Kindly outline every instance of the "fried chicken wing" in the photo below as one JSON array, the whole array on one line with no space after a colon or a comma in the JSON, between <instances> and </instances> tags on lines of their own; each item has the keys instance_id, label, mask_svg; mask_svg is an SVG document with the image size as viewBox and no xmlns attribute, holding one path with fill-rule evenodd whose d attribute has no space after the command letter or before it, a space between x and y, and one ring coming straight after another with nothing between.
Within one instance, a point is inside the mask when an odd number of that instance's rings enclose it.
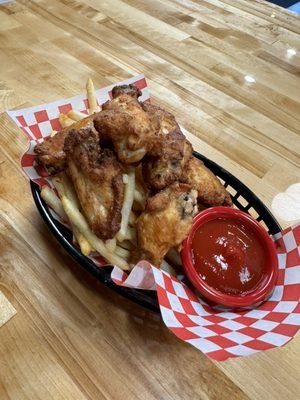
<instances>
[{"instance_id":1,"label":"fried chicken wing","mask_svg":"<svg viewBox=\"0 0 300 400\"><path fill-rule=\"evenodd\" d=\"M159 136L153 145L148 155L142 160L144 180L150 188L156 190L161 190L179 179L183 172L184 168L192 154L192 147L178 127L171 132L164 135Z\"/></svg>"},{"instance_id":2,"label":"fried chicken wing","mask_svg":"<svg viewBox=\"0 0 300 400\"><path fill-rule=\"evenodd\" d=\"M41 143L36 145L34 150L37 155L36 159L39 164L45 167L50 174L53 175L64 170L66 165L66 156L64 151L64 147L65 139L70 131L71 130L76 129L81 132L83 132L86 130L90 131L93 127L93 120L90 116L80 121L76 122L72 125L68 127L63 129L54 136L48 138Z\"/></svg>"},{"instance_id":3,"label":"fried chicken wing","mask_svg":"<svg viewBox=\"0 0 300 400\"><path fill-rule=\"evenodd\" d=\"M157 120L159 125L159 129L156 133L157 136L162 136L167 134L179 128L179 126L173 114L172 114L160 107L149 103L143 103L142 106L143 110L147 112L150 116L152 119Z\"/></svg>"},{"instance_id":4,"label":"fried chicken wing","mask_svg":"<svg viewBox=\"0 0 300 400\"><path fill-rule=\"evenodd\" d=\"M202 161L194 157L192 157L187 164L186 168L183 173L180 179L183 182L190 184L198 193L198 201L201 205L206 206L218 206L222 205L227 206L232 206L232 201L230 195L217 177L204 165Z\"/></svg>"},{"instance_id":5,"label":"fried chicken wing","mask_svg":"<svg viewBox=\"0 0 300 400\"><path fill-rule=\"evenodd\" d=\"M146 209L138 219L136 224L137 232L138 247L140 252L137 258L148 260L159 267L167 251L172 247L180 245L189 233L192 223L193 216L197 211L197 193L191 189L190 185L179 183L175 183L148 199Z\"/></svg>"},{"instance_id":6,"label":"fried chicken wing","mask_svg":"<svg viewBox=\"0 0 300 400\"><path fill-rule=\"evenodd\" d=\"M128 164L135 163L141 160L151 146L158 128L158 120L150 117L148 113L144 111L141 105L138 101L138 97L141 92L132 85L115 87L112 92L113 99L103 106L103 111L98 114L95 118L95 127L102 137L111 140L114 148L120 161Z\"/></svg>"},{"instance_id":7,"label":"fried chicken wing","mask_svg":"<svg viewBox=\"0 0 300 400\"><path fill-rule=\"evenodd\" d=\"M66 154L68 173L74 185L83 212L86 217L89 224L94 233L103 240L113 238L120 229L121 217L121 212L124 194L124 186L122 178L122 168L111 150L105 149L101 151L99 143L99 135L94 129L90 128L90 130L71 130L68 135L65 141L64 150Z\"/></svg>"},{"instance_id":8,"label":"fried chicken wing","mask_svg":"<svg viewBox=\"0 0 300 400\"><path fill-rule=\"evenodd\" d=\"M114 109L123 108L127 109L129 105L135 106L137 102L137 99L141 96L142 92L134 85L130 84L129 85L125 85L115 86L112 90L112 100L107 102L102 105L102 110L110 110Z\"/></svg>"}]
</instances>

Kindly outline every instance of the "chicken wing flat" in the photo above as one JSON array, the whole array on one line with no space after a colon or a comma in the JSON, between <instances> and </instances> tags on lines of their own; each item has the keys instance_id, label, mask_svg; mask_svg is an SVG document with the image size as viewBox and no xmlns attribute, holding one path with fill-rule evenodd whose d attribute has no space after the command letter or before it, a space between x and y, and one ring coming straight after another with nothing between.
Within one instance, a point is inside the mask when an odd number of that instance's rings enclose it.
<instances>
[{"instance_id":1,"label":"chicken wing flat","mask_svg":"<svg viewBox=\"0 0 300 400\"><path fill-rule=\"evenodd\" d=\"M178 126L176 129L169 133L159 136L146 157L142 160L144 180L151 189L160 190L168 186L179 179L183 172L185 166L192 155L192 147L180 130Z\"/></svg>"},{"instance_id":2,"label":"chicken wing flat","mask_svg":"<svg viewBox=\"0 0 300 400\"><path fill-rule=\"evenodd\" d=\"M194 157L192 157L187 164L187 165L180 180L191 185L198 193L198 202L202 205L207 207L224 205L225 206L232 206L232 201L230 195L226 190L217 177L204 165L202 161Z\"/></svg>"},{"instance_id":3,"label":"chicken wing flat","mask_svg":"<svg viewBox=\"0 0 300 400\"><path fill-rule=\"evenodd\" d=\"M96 235L102 239L106 240L114 237L119 230L121 221L121 212L124 194L124 186L122 178L122 168L111 150L108 149L100 150L99 139L99 134L92 129L78 130L73 129L69 133L65 141L64 152L65 150L67 161L67 169L73 183L83 212L91 228Z\"/></svg>"},{"instance_id":4,"label":"chicken wing flat","mask_svg":"<svg viewBox=\"0 0 300 400\"><path fill-rule=\"evenodd\" d=\"M197 211L197 193L191 189L190 185L179 183L175 183L164 190L149 198L147 204L146 209L140 216L136 222L138 246L140 250L139 259L144 259L148 260L159 267L165 255L171 247L180 245L182 241L186 238L191 228L193 217Z\"/></svg>"},{"instance_id":5,"label":"chicken wing flat","mask_svg":"<svg viewBox=\"0 0 300 400\"><path fill-rule=\"evenodd\" d=\"M72 125L68 127L63 129L54 136L48 138L41 143L36 145L34 150L37 155L36 159L37 163L45 167L49 173L49 174L53 175L65 169L66 163L66 157L65 153L64 148L65 139L70 131L71 130L76 129L80 132L84 132L86 130L90 131L93 127L93 122L92 117L87 117L80 121L76 122Z\"/></svg>"},{"instance_id":6,"label":"chicken wing flat","mask_svg":"<svg viewBox=\"0 0 300 400\"><path fill-rule=\"evenodd\" d=\"M96 115L94 122L96 128L102 138L110 139L120 161L128 164L135 163L141 160L151 146L158 128L158 121L150 117L148 113L144 111L141 105L138 101L140 91L131 85L126 86L115 87L112 92L113 99L103 106L103 111Z\"/></svg>"}]
</instances>

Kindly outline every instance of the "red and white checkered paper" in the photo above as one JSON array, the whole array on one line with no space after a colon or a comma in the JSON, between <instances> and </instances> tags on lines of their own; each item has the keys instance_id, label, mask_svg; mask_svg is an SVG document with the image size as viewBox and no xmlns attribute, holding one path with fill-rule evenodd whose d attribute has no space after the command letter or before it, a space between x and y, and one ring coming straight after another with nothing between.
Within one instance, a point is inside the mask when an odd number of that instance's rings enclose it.
<instances>
[{"instance_id":1,"label":"red and white checkered paper","mask_svg":"<svg viewBox=\"0 0 300 400\"><path fill-rule=\"evenodd\" d=\"M277 249L279 265L279 275L277 284L273 293L269 300L254 308L246 310L236 311L208 304L191 289L175 277L155 267L146 261L140 261L128 275L115 266L112 272L112 278L116 284L138 289L156 290L163 320L167 327L179 338L191 344L213 359L221 361L231 357L245 356L276 347L281 347L291 340L299 330L300 324L300 307L299 303L300 285L300 224L275 235L274 239ZM51 131L60 129L58 117L59 113L65 113L71 109L87 112L87 101L84 95L71 98L40 106L8 112L10 116L21 129L29 141L29 149L23 156L21 160L21 166L26 175L41 186L52 183L47 178L44 171L36 167L33 149L35 145L49 135ZM135 83L142 91L142 101L149 101L149 93L144 75L139 75L117 84L124 84ZM113 85L96 91L98 102L100 106L110 98ZM94 255L93 260L101 268L104 260Z\"/></svg>"}]
</instances>

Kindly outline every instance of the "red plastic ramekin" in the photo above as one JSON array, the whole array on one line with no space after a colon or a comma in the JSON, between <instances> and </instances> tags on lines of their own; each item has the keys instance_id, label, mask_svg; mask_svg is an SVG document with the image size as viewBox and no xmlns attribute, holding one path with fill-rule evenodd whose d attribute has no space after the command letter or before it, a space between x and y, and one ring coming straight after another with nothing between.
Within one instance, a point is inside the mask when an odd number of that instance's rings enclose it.
<instances>
[{"instance_id":1,"label":"red plastic ramekin","mask_svg":"<svg viewBox=\"0 0 300 400\"><path fill-rule=\"evenodd\" d=\"M202 295L206 298L215 303L235 308L241 308L253 305L258 304L267 299L271 294L277 281L278 271L278 260L275 246L271 238L265 229L253 218L248 214L239 210L227 207L220 206L207 209L201 212L194 218L193 225L188 237L183 243L181 254L183 266L189 280L198 291ZM237 222L239 221L256 235L263 245L266 253L266 259L265 272L260 281L253 290L241 295L231 295L223 293L209 286L199 275L195 269L192 257L192 239L197 229L203 224L217 218L228 218Z\"/></svg>"}]
</instances>

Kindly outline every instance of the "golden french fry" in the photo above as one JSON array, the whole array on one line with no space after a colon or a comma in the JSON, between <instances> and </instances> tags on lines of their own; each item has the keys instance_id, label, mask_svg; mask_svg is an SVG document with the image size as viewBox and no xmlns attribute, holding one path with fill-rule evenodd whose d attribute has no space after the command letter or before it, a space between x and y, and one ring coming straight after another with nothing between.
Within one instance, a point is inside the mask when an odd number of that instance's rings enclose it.
<instances>
[{"instance_id":1,"label":"golden french fry","mask_svg":"<svg viewBox=\"0 0 300 400\"><path fill-rule=\"evenodd\" d=\"M63 208L61 201L53 191L47 186L43 186L41 190L41 196L43 199L47 204L49 206L53 209L58 216L65 220L67 219L66 215Z\"/></svg>"},{"instance_id":2,"label":"golden french fry","mask_svg":"<svg viewBox=\"0 0 300 400\"><path fill-rule=\"evenodd\" d=\"M125 240L129 240L131 242L135 243L136 241L136 229L132 227L130 227L128 226L126 231L124 235L124 239L121 241Z\"/></svg>"},{"instance_id":3,"label":"golden french fry","mask_svg":"<svg viewBox=\"0 0 300 400\"><path fill-rule=\"evenodd\" d=\"M121 268L124 270L128 270L129 266L127 262L115 254L108 250L103 241L96 236L91 230L87 222L84 217L76 206L64 195L61 200L65 211L69 219L77 228L80 232L88 241L94 249L108 261L108 262Z\"/></svg>"},{"instance_id":4,"label":"golden french fry","mask_svg":"<svg viewBox=\"0 0 300 400\"><path fill-rule=\"evenodd\" d=\"M65 173L64 173L62 174L61 175L61 180L66 197L78 208L79 208L79 203L73 184ZM88 255L94 250L91 245L82 233L72 224L72 229L75 236L80 247L81 251L84 255Z\"/></svg>"},{"instance_id":5,"label":"golden french fry","mask_svg":"<svg viewBox=\"0 0 300 400\"><path fill-rule=\"evenodd\" d=\"M74 122L73 120L69 118L65 115L64 114L60 114L59 117L59 121L62 127L64 128L69 126L73 124Z\"/></svg>"},{"instance_id":6,"label":"golden french fry","mask_svg":"<svg viewBox=\"0 0 300 400\"><path fill-rule=\"evenodd\" d=\"M89 106L89 113L90 115L94 113L99 111L99 108L97 102L94 86L93 82L91 78L90 77L87 81L86 85L87 95Z\"/></svg>"},{"instance_id":7,"label":"golden french fry","mask_svg":"<svg viewBox=\"0 0 300 400\"><path fill-rule=\"evenodd\" d=\"M58 131L54 130L50 133L50 137L52 137L56 135L58 133L56 132Z\"/></svg>"},{"instance_id":8,"label":"golden french fry","mask_svg":"<svg viewBox=\"0 0 300 400\"><path fill-rule=\"evenodd\" d=\"M73 185L71 181L68 176L64 173L63 173L59 176L61 176L61 182L63 187L64 193L69 200L73 203L74 203L77 208L80 208L79 202Z\"/></svg>"},{"instance_id":9,"label":"golden french fry","mask_svg":"<svg viewBox=\"0 0 300 400\"><path fill-rule=\"evenodd\" d=\"M115 254L126 260L128 260L129 256L130 256L130 252L127 250L121 247L117 246L116 247L114 251Z\"/></svg>"},{"instance_id":10,"label":"golden french fry","mask_svg":"<svg viewBox=\"0 0 300 400\"><path fill-rule=\"evenodd\" d=\"M79 111L75 110L70 110L67 115L67 117L73 120L74 121L79 121L87 117L87 115Z\"/></svg>"},{"instance_id":11,"label":"golden french fry","mask_svg":"<svg viewBox=\"0 0 300 400\"><path fill-rule=\"evenodd\" d=\"M106 240L105 244L108 249L112 252L115 252L116 246L116 238L114 238Z\"/></svg>"},{"instance_id":12,"label":"golden french fry","mask_svg":"<svg viewBox=\"0 0 300 400\"><path fill-rule=\"evenodd\" d=\"M72 184L65 173L60 174L60 176L53 177L52 181L61 199L65 195L76 207L80 207L79 206L76 194ZM72 231L80 247L82 253L87 256L94 250L88 241L84 236L76 227L71 221L69 221L71 226Z\"/></svg>"},{"instance_id":13,"label":"golden french fry","mask_svg":"<svg viewBox=\"0 0 300 400\"><path fill-rule=\"evenodd\" d=\"M83 255L87 256L93 251L92 247L85 237L81 233L78 229L74 224L70 223L72 228L72 231L79 245L81 251Z\"/></svg>"},{"instance_id":14,"label":"golden french fry","mask_svg":"<svg viewBox=\"0 0 300 400\"><path fill-rule=\"evenodd\" d=\"M118 242L118 247L122 247L122 248L130 251L133 250L134 246L133 243L128 240L125 240L123 241L119 243Z\"/></svg>"},{"instance_id":15,"label":"golden french fry","mask_svg":"<svg viewBox=\"0 0 300 400\"><path fill-rule=\"evenodd\" d=\"M128 227L129 220L129 216L131 211L134 198L135 182L135 170L131 169L127 175L128 175L128 183L125 184L125 189L124 200L121 213L122 215L121 226L119 231L117 235L117 239L120 241L127 239L126 234Z\"/></svg>"}]
</instances>

